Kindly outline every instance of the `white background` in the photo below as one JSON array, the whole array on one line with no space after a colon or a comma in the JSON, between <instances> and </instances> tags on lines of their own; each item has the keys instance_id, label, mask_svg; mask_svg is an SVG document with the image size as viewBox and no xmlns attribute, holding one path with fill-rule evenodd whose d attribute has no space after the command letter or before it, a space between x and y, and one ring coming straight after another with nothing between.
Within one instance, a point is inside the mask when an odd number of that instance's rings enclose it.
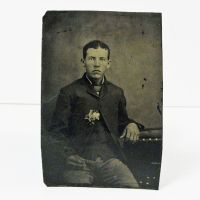
<instances>
[{"instance_id":1,"label":"white background","mask_svg":"<svg viewBox=\"0 0 200 200\"><path fill-rule=\"evenodd\" d=\"M200 25L200 7L197 0L186 1L182 0L164 1L160 0L125 0L121 1L107 0L96 1L92 0L54 1L50 0L32 1L25 0L11 1L0 1L0 114L0 199L43 199L47 200L62 199L132 199L200 199L200 147L200 131L199 127L200 111ZM162 12L163 36L163 60L164 82L164 144L160 191L142 190L77 188L49 188L44 185L42 179L42 171L40 147L40 94L41 72L41 51L42 17L47 10L108 10L142 12Z\"/></svg>"}]
</instances>

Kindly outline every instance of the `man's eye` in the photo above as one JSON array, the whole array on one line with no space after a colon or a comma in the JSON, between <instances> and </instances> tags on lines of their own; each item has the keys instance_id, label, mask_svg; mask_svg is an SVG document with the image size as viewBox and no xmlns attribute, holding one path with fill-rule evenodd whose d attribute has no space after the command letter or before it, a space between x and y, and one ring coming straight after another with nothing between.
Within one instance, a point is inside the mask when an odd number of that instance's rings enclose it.
<instances>
[{"instance_id":1,"label":"man's eye","mask_svg":"<svg viewBox=\"0 0 200 200\"><path fill-rule=\"evenodd\" d=\"M106 58L100 58L101 61L106 61Z\"/></svg>"}]
</instances>

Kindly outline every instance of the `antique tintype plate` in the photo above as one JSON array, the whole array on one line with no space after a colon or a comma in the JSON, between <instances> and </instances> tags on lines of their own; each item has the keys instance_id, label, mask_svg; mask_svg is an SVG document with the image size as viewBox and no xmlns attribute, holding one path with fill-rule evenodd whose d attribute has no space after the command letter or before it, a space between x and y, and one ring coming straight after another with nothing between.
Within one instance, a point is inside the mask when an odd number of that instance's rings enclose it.
<instances>
[{"instance_id":1,"label":"antique tintype plate","mask_svg":"<svg viewBox=\"0 0 200 200\"><path fill-rule=\"evenodd\" d=\"M161 13L102 12L98 11L48 11L43 18L42 61L42 105L41 110L42 118L41 125L43 174L45 185L50 186L78 186L124 188L135 188L158 189L161 165L162 143L162 36Z\"/></svg>"}]
</instances>

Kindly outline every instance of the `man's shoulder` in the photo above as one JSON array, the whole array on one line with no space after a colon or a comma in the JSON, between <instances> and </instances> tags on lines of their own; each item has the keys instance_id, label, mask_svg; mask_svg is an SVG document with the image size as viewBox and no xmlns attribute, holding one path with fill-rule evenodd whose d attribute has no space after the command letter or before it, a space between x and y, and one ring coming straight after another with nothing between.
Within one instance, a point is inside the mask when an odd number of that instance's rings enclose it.
<instances>
[{"instance_id":1,"label":"man's shoulder","mask_svg":"<svg viewBox=\"0 0 200 200\"><path fill-rule=\"evenodd\" d=\"M109 81L107 81L108 88L113 91L121 94L123 93L123 89L117 85Z\"/></svg>"},{"instance_id":2,"label":"man's shoulder","mask_svg":"<svg viewBox=\"0 0 200 200\"><path fill-rule=\"evenodd\" d=\"M81 78L76 80L75 80L72 82L68 84L61 88L61 91L65 93L66 92L71 92L80 87L81 87L82 83L82 79Z\"/></svg>"}]
</instances>

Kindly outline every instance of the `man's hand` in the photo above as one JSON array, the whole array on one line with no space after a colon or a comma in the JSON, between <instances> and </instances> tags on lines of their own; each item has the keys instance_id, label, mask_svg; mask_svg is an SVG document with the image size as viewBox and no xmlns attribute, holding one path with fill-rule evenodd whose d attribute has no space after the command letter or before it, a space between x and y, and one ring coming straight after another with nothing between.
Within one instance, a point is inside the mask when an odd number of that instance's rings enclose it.
<instances>
[{"instance_id":1,"label":"man's hand","mask_svg":"<svg viewBox=\"0 0 200 200\"><path fill-rule=\"evenodd\" d=\"M126 141L135 142L139 140L139 137L140 133L138 127L135 123L131 123L129 124L128 124L124 130L122 135L121 135L120 139L124 139L124 141Z\"/></svg>"},{"instance_id":2,"label":"man's hand","mask_svg":"<svg viewBox=\"0 0 200 200\"><path fill-rule=\"evenodd\" d=\"M81 157L78 155L72 155L68 157L67 160L66 164L69 166L80 168L82 168L86 167L85 159Z\"/></svg>"}]
</instances>

